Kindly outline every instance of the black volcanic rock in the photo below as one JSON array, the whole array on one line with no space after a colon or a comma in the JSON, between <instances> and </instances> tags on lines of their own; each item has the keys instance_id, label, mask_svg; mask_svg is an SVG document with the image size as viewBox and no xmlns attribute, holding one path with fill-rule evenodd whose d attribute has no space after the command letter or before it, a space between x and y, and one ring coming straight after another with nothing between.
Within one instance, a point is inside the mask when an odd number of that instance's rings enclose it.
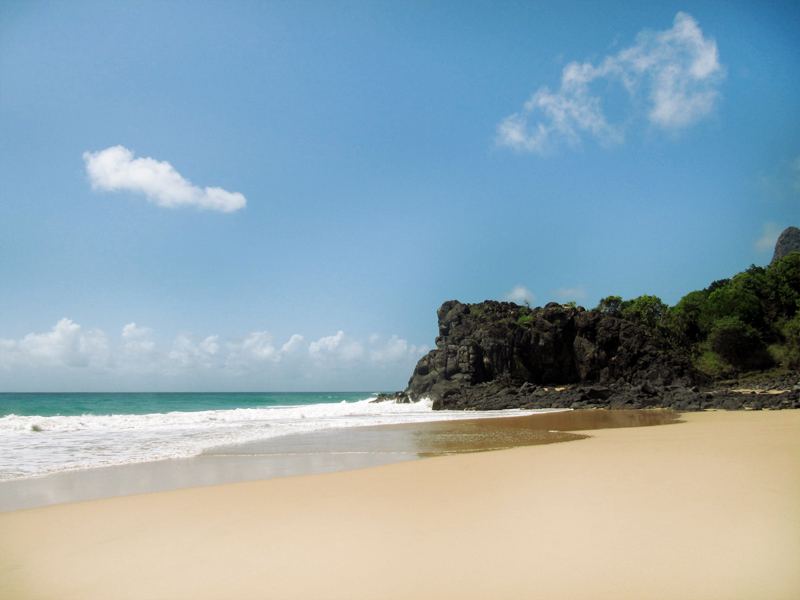
<instances>
[{"instance_id":1,"label":"black volcanic rock","mask_svg":"<svg viewBox=\"0 0 800 600\"><path fill-rule=\"evenodd\" d=\"M709 409L739 410L746 409L758 410L767 408L772 410L800 408L800 390L784 390L779 393L741 393L729 390L701 391L696 387L634 385L628 384L612 384L602 395L593 393L594 386L573 385L564 387L542 387L526 384L517 388L510 386L504 387L502 381L462 388L434 401L433 406L434 410L497 410L514 408L529 409L560 408L583 409L603 408L608 409L643 409L666 408L681 412L697 411Z\"/></svg>"},{"instance_id":2,"label":"black volcanic rock","mask_svg":"<svg viewBox=\"0 0 800 600\"><path fill-rule=\"evenodd\" d=\"M784 230L778 239L776 244L772 263L783 258L790 253L800 251L800 229L792 226Z\"/></svg>"},{"instance_id":3,"label":"black volcanic rock","mask_svg":"<svg viewBox=\"0 0 800 600\"><path fill-rule=\"evenodd\" d=\"M405 391L379 395L374 401L404 403L429 398L435 410L480 410L564 408L581 409L601 408L616 409L667 408L679 411L800 408L800 373L789 373L778 377L716 383L716 389L702 388L712 383L708 377L696 371L684 360L672 355L663 348L649 331L630 322L599 311L551 303L536 309L493 301L470 305L448 300L438 309L439 331L435 348L419 361ZM742 393L739 388L757 389L759 393Z\"/></svg>"},{"instance_id":4,"label":"black volcanic rock","mask_svg":"<svg viewBox=\"0 0 800 600\"><path fill-rule=\"evenodd\" d=\"M551 303L542 308L530 309L513 304L491 301L470 305L448 300L438 311L440 334L436 341L437 347L419 361L405 391L414 401L424 396L436 400L464 394L466 389L483 384L487 392L496 389L495 393L527 384L537 386L561 386L573 384L645 384L657 387L675 384L684 387L692 384L698 375L686 364L671 357L661 349L646 330L629 322L595 310L587 311L581 307L574 308ZM611 395L596 385L589 400Z\"/></svg>"},{"instance_id":5,"label":"black volcanic rock","mask_svg":"<svg viewBox=\"0 0 800 600\"><path fill-rule=\"evenodd\" d=\"M404 392L396 392L391 394L381 393L377 394L376 398L370 402L393 402L397 404L410 404L411 401L408 395Z\"/></svg>"}]
</instances>

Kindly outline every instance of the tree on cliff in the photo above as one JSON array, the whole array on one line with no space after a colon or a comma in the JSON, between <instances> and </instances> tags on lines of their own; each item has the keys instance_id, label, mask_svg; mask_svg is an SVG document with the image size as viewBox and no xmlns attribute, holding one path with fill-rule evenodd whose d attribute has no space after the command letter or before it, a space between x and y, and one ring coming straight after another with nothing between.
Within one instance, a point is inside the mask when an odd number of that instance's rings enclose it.
<instances>
[{"instance_id":1,"label":"tree on cliff","mask_svg":"<svg viewBox=\"0 0 800 600\"><path fill-rule=\"evenodd\" d=\"M668 307L658 297L646 295L630 300L624 300L619 296L609 296L601 300L597 307L597 311L628 320L654 332L664 344L680 354L690 356L701 369L720 375L731 368L742 371L765 368L778 364L791 368L800 367L800 252L794 252L774 261L766 268L751 265L748 269L730 278L715 281L706 288L688 293L673 307Z\"/></svg>"}]
</instances>

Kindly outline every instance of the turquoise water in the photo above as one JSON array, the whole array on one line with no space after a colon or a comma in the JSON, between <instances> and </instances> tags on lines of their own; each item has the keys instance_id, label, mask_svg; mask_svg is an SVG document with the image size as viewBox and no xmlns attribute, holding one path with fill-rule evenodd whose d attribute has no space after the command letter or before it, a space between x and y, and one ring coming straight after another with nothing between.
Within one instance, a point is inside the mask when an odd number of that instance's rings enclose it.
<instances>
[{"instance_id":1,"label":"turquoise water","mask_svg":"<svg viewBox=\"0 0 800 600\"><path fill-rule=\"evenodd\" d=\"M327 429L478 417L475 412L465 414L455 411L433 411L431 402L424 400L413 404L373 403L374 393L330 392L320 393L0 393L0 481L70 470L196 456L211 448ZM498 411L484 417L524 413L520 411Z\"/></svg>"},{"instance_id":2,"label":"turquoise water","mask_svg":"<svg viewBox=\"0 0 800 600\"><path fill-rule=\"evenodd\" d=\"M361 392L342 392L302 393L0 393L0 417L9 415L50 417L56 416L105 415L140 415L180 411L185 412L223 410L242 408L264 408L280 406L294 406L348 402L353 402L373 397L375 393Z\"/></svg>"}]
</instances>

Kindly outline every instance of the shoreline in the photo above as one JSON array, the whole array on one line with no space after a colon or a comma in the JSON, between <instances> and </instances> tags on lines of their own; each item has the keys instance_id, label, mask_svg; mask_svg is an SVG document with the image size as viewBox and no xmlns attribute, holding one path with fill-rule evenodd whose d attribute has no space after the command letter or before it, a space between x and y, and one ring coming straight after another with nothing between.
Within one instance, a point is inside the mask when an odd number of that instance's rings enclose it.
<instances>
[{"instance_id":1,"label":"shoreline","mask_svg":"<svg viewBox=\"0 0 800 600\"><path fill-rule=\"evenodd\" d=\"M101 599L203 598L426 599L515 599L529 597L572 599L793 599L800 591L800 410L686 413L675 426L594 430L589 438L577 442L454 455L330 474L284 478L130 496L0 514L0 595L17 598Z\"/></svg>"},{"instance_id":2,"label":"shoreline","mask_svg":"<svg viewBox=\"0 0 800 600\"><path fill-rule=\"evenodd\" d=\"M0 482L0 513L68 503L154 492L275 478L346 471L452 453L469 452L573 440L584 436L562 432L579 429L651 425L671 418L665 411L558 411L521 415L326 429L213 448L193 457L144 462L125 465L70 470L38 477L22 478Z\"/></svg>"}]
</instances>

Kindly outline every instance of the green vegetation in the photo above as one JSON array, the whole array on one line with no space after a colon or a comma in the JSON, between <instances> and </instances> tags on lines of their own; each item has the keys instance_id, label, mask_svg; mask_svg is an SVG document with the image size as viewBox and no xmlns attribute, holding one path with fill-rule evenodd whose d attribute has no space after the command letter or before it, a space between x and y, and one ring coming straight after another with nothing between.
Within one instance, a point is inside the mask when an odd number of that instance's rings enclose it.
<instances>
[{"instance_id":1,"label":"green vegetation","mask_svg":"<svg viewBox=\"0 0 800 600\"><path fill-rule=\"evenodd\" d=\"M520 316L517 320L518 324L522 325L533 322L534 318L533 316L533 312L528 301L525 301L524 306L520 308Z\"/></svg>"},{"instance_id":2,"label":"green vegetation","mask_svg":"<svg viewBox=\"0 0 800 600\"><path fill-rule=\"evenodd\" d=\"M715 281L705 289L688 293L672 308L655 296L645 295L626 301L619 296L609 296L601 300L596 309L601 312L630 321L650 330L673 351L688 356L699 369L720 378L740 373L779 367L786 369L800 369L800 252L794 252L765 268L754 265L731 278Z\"/></svg>"}]
</instances>

